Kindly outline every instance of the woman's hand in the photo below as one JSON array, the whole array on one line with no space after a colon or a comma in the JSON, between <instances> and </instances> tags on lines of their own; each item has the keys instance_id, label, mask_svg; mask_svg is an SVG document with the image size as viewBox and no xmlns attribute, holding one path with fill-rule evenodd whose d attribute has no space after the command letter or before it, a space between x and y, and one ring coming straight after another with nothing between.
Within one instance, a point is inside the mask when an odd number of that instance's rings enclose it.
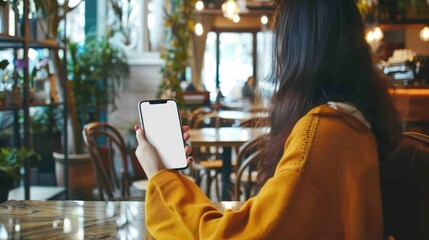
<instances>
[{"instance_id":1,"label":"woman's hand","mask_svg":"<svg viewBox=\"0 0 429 240\"><path fill-rule=\"evenodd\" d=\"M189 131L188 133L189 130L189 127L187 126L182 126L183 138L186 143L187 139L188 141L190 137ZM188 155L192 152L192 150L190 146L186 146L185 149L186 156L188 156L187 160L188 164L192 164L194 159L192 159L194 158Z\"/></svg>"},{"instance_id":2,"label":"woman's hand","mask_svg":"<svg viewBox=\"0 0 429 240\"><path fill-rule=\"evenodd\" d=\"M158 172L166 168L165 167L160 158L158 151L150 144L147 141L143 131L142 130L139 125L135 126L136 133L136 137L138 142L138 146L135 152L137 158L138 158L139 162L146 174L149 179ZM182 129L184 133L183 136L185 142L190 138L189 132L188 134L189 127L183 125ZM185 152L187 156L191 153L191 147L187 146L185 148ZM188 164L192 164L193 161L193 157L187 157Z\"/></svg>"}]
</instances>

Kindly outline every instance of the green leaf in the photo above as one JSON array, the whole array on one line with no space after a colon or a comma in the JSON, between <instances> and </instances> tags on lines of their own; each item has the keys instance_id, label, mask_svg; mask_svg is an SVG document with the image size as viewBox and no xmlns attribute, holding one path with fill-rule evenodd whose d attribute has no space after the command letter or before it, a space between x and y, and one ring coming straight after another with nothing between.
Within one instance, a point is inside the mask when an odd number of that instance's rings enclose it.
<instances>
[{"instance_id":1,"label":"green leaf","mask_svg":"<svg viewBox=\"0 0 429 240\"><path fill-rule=\"evenodd\" d=\"M4 69L3 70L8 66L9 62L9 61L5 59L1 61L0 62L0 69Z\"/></svg>"},{"instance_id":2,"label":"green leaf","mask_svg":"<svg viewBox=\"0 0 429 240\"><path fill-rule=\"evenodd\" d=\"M15 179L20 177L19 170L22 166L24 162L24 160L30 158L38 160L40 160L40 155L33 151L26 148L13 148L7 147L5 148L0 148L0 171L6 174L6 176L10 177Z\"/></svg>"}]
</instances>

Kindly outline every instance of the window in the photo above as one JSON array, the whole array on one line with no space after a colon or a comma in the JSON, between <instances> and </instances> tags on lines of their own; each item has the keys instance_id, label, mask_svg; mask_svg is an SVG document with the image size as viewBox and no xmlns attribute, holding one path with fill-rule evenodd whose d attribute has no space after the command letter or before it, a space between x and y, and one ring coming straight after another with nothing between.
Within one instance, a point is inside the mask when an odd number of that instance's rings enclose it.
<instances>
[{"instance_id":1,"label":"window","mask_svg":"<svg viewBox=\"0 0 429 240\"><path fill-rule=\"evenodd\" d=\"M241 88L249 76L253 76L254 72L253 33L221 32L219 36L219 89L226 98L227 101L234 101L238 100L242 97L241 92ZM216 32L209 32L207 37L202 78L203 83L207 91L211 92L211 99L215 100L217 91L216 76ZM268 74L271 69L271 41L272 33L268 31L257 32L256 39L256 65L257 81L264 79Z\"/></svg>"}]
</instances>

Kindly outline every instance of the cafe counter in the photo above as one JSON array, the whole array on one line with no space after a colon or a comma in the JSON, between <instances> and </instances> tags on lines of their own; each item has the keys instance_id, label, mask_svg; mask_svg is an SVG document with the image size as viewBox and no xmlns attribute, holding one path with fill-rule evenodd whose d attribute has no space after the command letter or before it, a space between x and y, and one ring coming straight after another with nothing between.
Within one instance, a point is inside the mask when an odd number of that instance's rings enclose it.
<instances>
[{"instance_id":1,"label":"cafe counter","mask_svg":"<svg viewBox=\"0 0 429 240\"><path fill-rule=\"evenodd\" d=\"M415 122L420 121L425 122L429 122L429 111L427 111L429 104L429 88L396 88L395 90L391 89L390 92L396 107L398 111L404 120L408 122Z\"/></svg>"}]
</instances>

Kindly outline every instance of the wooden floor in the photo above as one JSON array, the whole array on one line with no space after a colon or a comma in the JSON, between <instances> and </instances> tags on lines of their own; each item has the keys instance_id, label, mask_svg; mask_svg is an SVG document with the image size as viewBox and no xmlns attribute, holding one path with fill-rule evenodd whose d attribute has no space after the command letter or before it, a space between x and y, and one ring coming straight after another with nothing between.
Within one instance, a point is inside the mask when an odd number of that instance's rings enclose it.
<instances>
[{"instance_id":1,"label":"wooden floor","mask_svg":"<svg viewBox=\"0 0 429 240\"><path fill-rule=\"evenodd\" d=\"M30 189L30 196L32 200L46 200L59 199L64 192L65 191L65 187L59 186L31 186ZM24 187L21 186L13 189L9 191L8 200L21 200L25 199L25 191Z\"/></svg>"}]
</instances>

